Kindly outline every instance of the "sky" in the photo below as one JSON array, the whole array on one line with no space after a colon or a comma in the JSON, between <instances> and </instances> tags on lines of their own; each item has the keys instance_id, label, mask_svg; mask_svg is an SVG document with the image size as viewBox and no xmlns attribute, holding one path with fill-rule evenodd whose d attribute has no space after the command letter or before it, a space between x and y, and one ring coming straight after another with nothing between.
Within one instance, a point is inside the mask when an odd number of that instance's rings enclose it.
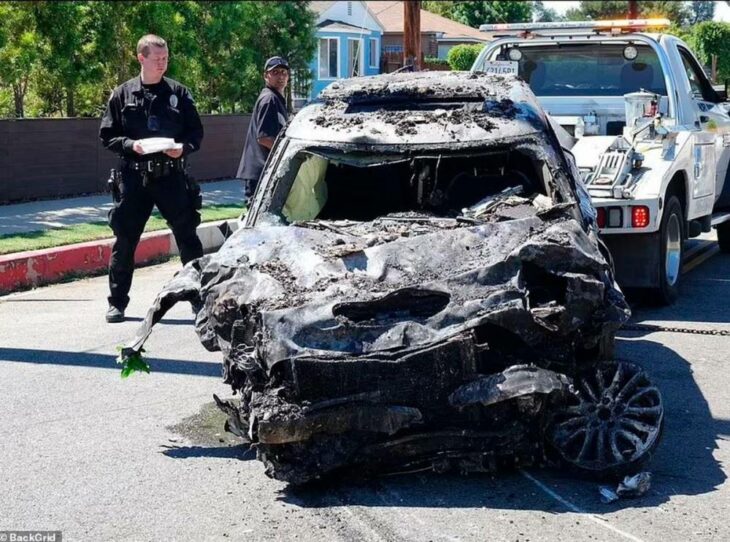
<instances>
[{"instance_id":1,"label":"sky","mask_svg":"<svg viewBox=\"0 0 730 542\"><path fill-rule=\"evenodd\" d=\"M573 7L578 7L580 3L579 1L543 1L545 6L556 10L559 14L563 14L569 9ZM715 4L716 4L714 20L719 21L730 22L730 8L725 1L716 1Z\"/></svg>"}]
</instances>

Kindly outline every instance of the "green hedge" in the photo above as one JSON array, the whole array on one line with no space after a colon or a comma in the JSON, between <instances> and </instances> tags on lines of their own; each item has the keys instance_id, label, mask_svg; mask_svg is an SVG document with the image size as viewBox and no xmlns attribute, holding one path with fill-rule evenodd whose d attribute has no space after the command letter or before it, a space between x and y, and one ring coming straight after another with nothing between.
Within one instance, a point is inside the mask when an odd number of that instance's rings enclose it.
<instances>
[{"instance_id":1,"label":"green hedge","mask_svg":"<svg viewBox=\"0 0 730 542\"><path fill-rule=\"evenodd\" d=\"M477 57L485 45L481 44L468 45L466 44L461 44L455 46L449 50L447 57L448 63L452 70L459 71L469 71Z\"/></svg>"},{"instance_id":2,"label":"green hedge","mask_svg":"<svg viewBox=\"0 0 730 542\"><path fill-rule=\"evenodd\" d=\"M449 66L449 64L447 60L436 57L425 57L424 60L424 64L437 65L445 66Z\"/></svg>"}]
</instances>

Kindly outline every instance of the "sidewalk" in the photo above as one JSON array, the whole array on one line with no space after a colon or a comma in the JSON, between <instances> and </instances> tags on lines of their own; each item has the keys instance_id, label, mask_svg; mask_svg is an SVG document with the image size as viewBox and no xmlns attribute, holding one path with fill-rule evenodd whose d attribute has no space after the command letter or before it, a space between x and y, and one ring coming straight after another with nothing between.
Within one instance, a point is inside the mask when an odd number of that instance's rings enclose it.
<instances>
[{"instance_id":1,"label":"sidewalk","mask_svg":"<svg viewBox=\"0 0 730 542\"><path fill-rule=\"evenodd\" d=\"M106 221L108 211L112 208L111 194L102 194L90 196L4 205L0 205L0 235L43 230L82 223ZM219 204L241 204L243 200L243 189L242 182L237 179L201 183L204 205Z\"/></svg>"},{"instance_id":2,"label":"sidewalk","mask_svg":"<svg viewBox=\"0 0 730 542\"><path fill-rule=\"evenodd\" d=\"M95 273L106 269L114 240L110 230L110 238L87 242L13 254L0 255L0 295L21 289L56 282L68 276ZM44 230L81 223L105 221L112 204L110 194L16 204L0 206L0 235ZM135 262L139 265L179 253L172 233L168 229L143 234L135 254ZM201 184L204 205L221 204L240 204L243 200L243 188L240 180L234 179ZM206 253L217 250L238 224L236 220L202 223L197 230Z\"/></svg>"}]
</instances>

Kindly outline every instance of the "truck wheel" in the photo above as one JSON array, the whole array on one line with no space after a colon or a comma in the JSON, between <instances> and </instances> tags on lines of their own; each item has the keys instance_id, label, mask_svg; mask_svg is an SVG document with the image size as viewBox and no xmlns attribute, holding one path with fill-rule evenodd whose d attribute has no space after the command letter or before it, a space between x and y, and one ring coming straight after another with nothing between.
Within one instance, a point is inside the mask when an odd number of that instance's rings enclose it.
<instances>
[{"instance_id":1,"label":"truck wheel","mask_svg":"<svg viewBox=\"0 0 730 542\"><path fill-rule=\"evenodd\" d=\"M659 287L655 290L660 303L666 305L672 304L678 296L681 273L684 234L683 227L684 221L682 207L680 201L676 196L672 195L668 199L661 223L660 230L660 241L661 245L660 256L660 262Z\"/></svg>"},{"instance_id":2,"label":"truck wheel","mask_svg":"<svg viewBox=\"0 0 730 542\"><path fill-rule=\"evenodd\" d=\"M730 253L730 222L725 222L717 225L716 230L718 241L719 246L721 251L725 253Z\"/></svg>"}]
</instances>

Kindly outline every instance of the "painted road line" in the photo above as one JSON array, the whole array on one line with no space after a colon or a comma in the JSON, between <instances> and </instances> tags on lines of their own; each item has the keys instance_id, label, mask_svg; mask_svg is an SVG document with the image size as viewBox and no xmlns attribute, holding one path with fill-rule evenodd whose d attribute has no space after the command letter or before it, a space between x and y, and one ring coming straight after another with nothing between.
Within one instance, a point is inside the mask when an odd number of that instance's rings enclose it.
<instances>
[{"instance_id":1,"label":"painted road line","mask_svg":"<svg viewBox=\"0 0 730 542\"><path fill-rule=\"evenodd\" d=\"M684 252L683 257L683 261L686 263L697 254L707 249L711 245L715 243L714 241L710 240L705 240L697 239L689 243L686 243L690 245Z\"/></svg>"},{"instance_id":2,"label":"painted road line","mask_svg":"<svg viewBox=\"0 0 730 542\"><path fill-rule=\"evenodd\" d=\"M582 509L568 500L524 470L520 469L520 473L534 484L549 496L573 512L579 514L594 523L624 538L633 542L643 542L641 539L612 525L607 521Z\"/></svg>"},{"instance_id":3,"label":"painted road line","mask_svg":"<svg viewBox=\"0 0 730 542\"><path fill-rule=\"evenodd\" d=\"M698 253L691 259L685 259L682 268L682 273L687 273L707 260L720 252L719 245L714 242L710 242L710 246L703 251Z\"/></svg>"}]
</instances>

